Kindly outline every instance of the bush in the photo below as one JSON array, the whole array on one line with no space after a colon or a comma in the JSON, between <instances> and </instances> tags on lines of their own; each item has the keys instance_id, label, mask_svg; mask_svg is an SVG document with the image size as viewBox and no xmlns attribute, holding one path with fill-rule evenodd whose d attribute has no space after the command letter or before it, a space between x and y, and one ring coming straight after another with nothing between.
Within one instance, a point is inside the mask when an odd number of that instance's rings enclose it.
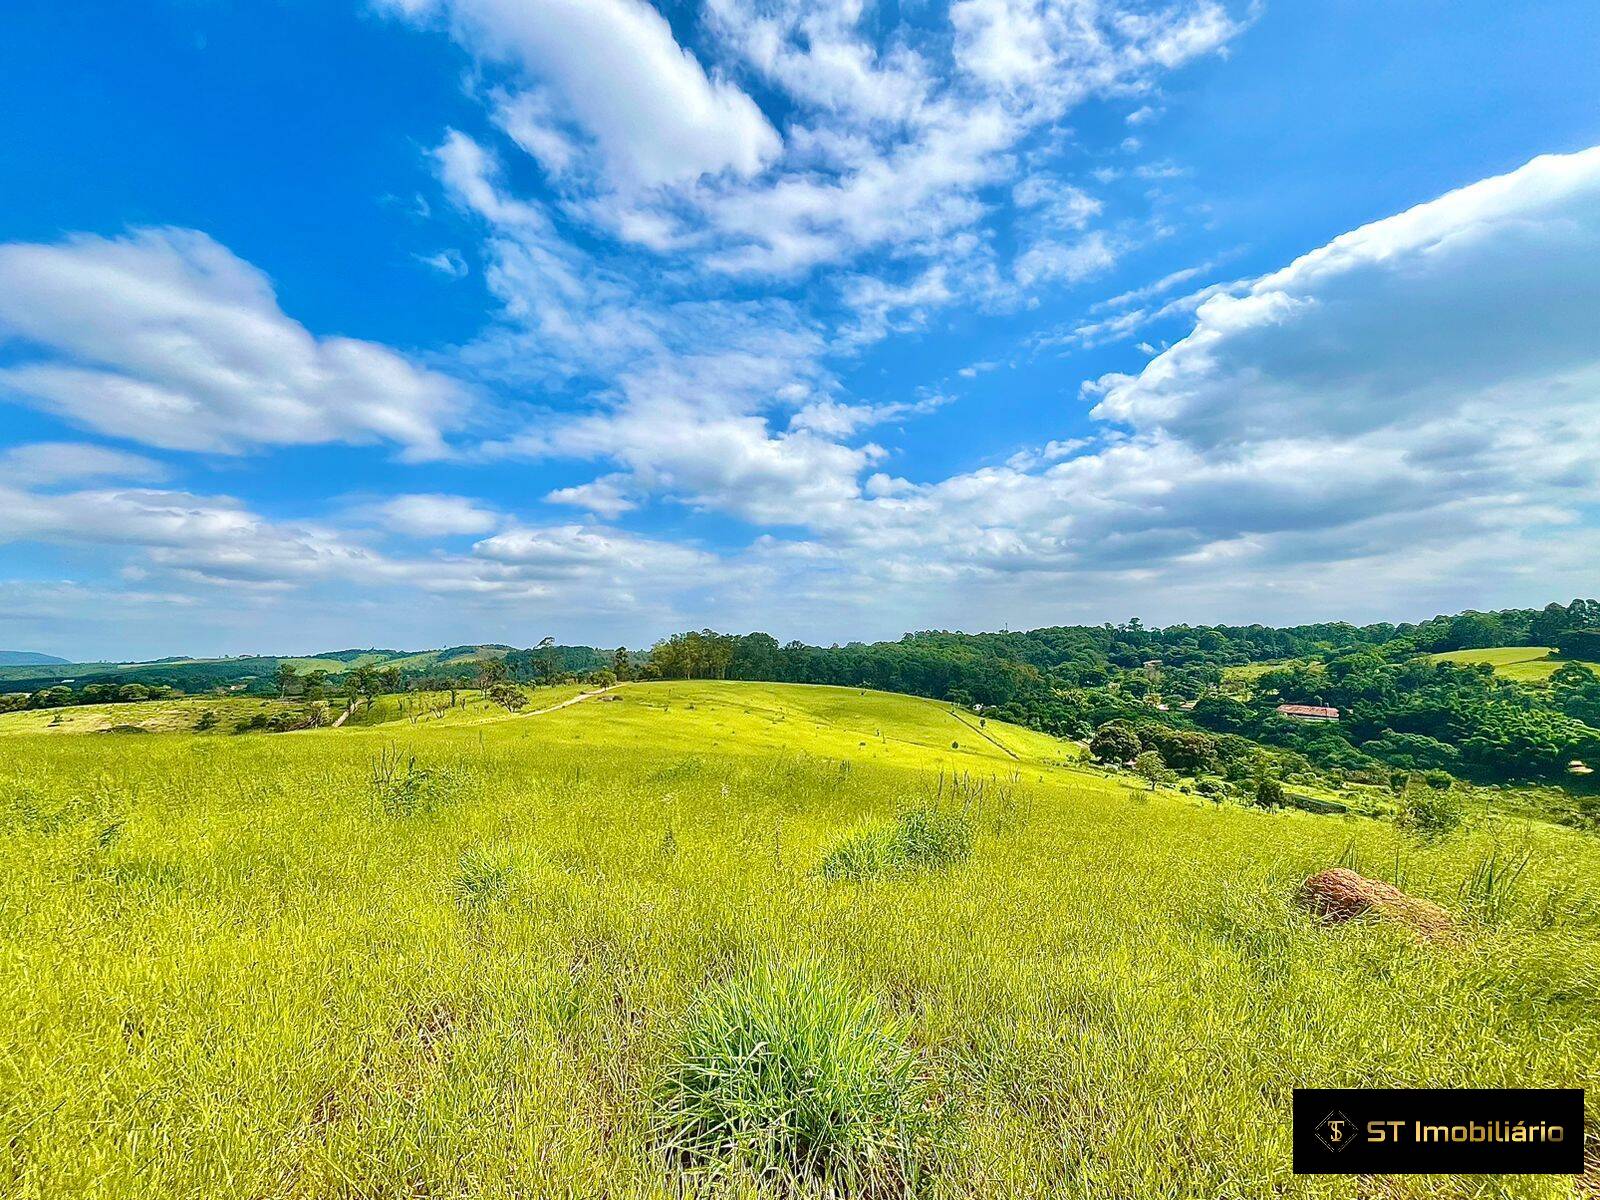
<instances>
[{"instance_id":1,"label":"bush","mask_svg":"<svg viewBox=\"0 0 1600 1200\"><path fill-rule=\"evenodd\" d=\"M867 1195L906 1194L930 1161L949 1125L914 1054L907 1048L903 1023L880 1016L877 1006L813 968L785 969L761 964L715 989L695 1006L683 1024L675 1051L654 1092L653 1139L677 1166L711 1172L741 1171L835 1194Z\"/></svg>"},{"instance_id":2,"label":"bush","mask_svg":"<svg viewBox=\"0 0 1600 1200\"><path fill-rule=\"evenodd\" d=\"M391 747L382 750L372 766L372 789L385 813L394 816L406 816L431 810L438 798L444 780L435 771L419 766L415 756L404 757L397 748Z\"/></svg>"},{"instance_id":3,"label":"bush","mask_svg":"<svg viewBox=\"0 0 1600 1200\"><path fill-rule=\"evenodd\" d=\"M1455 793L1428 788L1413 788L1405 794L1400 823L1420 834L1431 837L1444 836L1457 828L1464 819L1464 806Z\"/></svg>"},{"instance_id":4,"label":"bush","mask_svg":"<svg viewBox=\"0 0 1600 1200\"><path fill-rule=\"evenodd\" d=\"M1260 806L1276 808L1284 805L1286 801L1285 789L1280 781L1274 778L1265 776L1257 781L1255 792L1255 803Z\"/></svg>"},{"instance_id":5,"label":"bush","mask_svg":"<svg viewBox=\"0 0 1600 1200\"><path fill-rule=\"evenodd\" d=\"M516 864L509 859L486 850L475 848L469 850L462 855L452 889L456 899L463 907L479 908L508 894L516 870Z\"/></svg>"},{"instance_id":6,"label":"bush","mask_svg":"<svg viewBox=\"0 0 1600 1200\"><path fill-rule=\"evenodd\" d=\"M903 811L892 826L873 828L851 835L832 849L822 863L822 874L829 880L856 880L902 874L917 870L946 868L964 862L971 855L974 839L973 826L966 813L924 805Z\"/></svg>"}]
</instances>

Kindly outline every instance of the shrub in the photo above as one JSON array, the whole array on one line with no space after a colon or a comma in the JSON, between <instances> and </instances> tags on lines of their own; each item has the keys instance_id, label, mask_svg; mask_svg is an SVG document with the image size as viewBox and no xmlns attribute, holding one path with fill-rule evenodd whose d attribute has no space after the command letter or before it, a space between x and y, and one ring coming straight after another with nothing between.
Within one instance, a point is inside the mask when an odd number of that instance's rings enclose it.
<instances>
[{"instance_id":1,"label":"shrub","mask_svg":"<svg viewBox=\"0 0 1600 1200\"><path fill-rule=\"evenodd\" d=\"M893 825L868 829L847 837L830 851L821 865L824 877L833 880L854 880L955 866L970 857L974 840L972 822L964 812L923 805L902 811Z\"/></svg>"},{"instance_id":2,"label":"shrub","mask_svg":"<svg viewBox=\"0 0 1600 1200\"><path fill-rule=\"evenodd\" d=\"M385 812L391 815L404 816L430 809L438 795L440 781L435 772L418 766L415 755L403 759L398 748L384 748L373 762L372 788Z\"/></svg>"},{"instance_id":3,"label":"shrub","mask_svg":"<svg viewBox=\"0 0 1600 1200\"><path fill-rule=\"evenodd\" d=\"M464 906L474 908L481 907L507 894L516 871L516 865L510 860L479 848L469 850L462 855L452 889L458 902Z\"/></svg>"},{"instance_id":4,"label":"shrub","mask_svg":"<svg viewBox=\"0 0 1600 1200\"><path fill-rule=\"evenodd\" d=\"M201 714L194 727L195 732L203 733L211 730L217 726L218 722L217 712L208 709Z\"/></svg>"},{"instance_id":5,"label":"shrub","mask_svg":"<svg viewBox=\"0 0 1600 1200\"><path fill-rule=\"evenodd\" d=\"M817 1187L831 1194L872 1195L905 1194L927 1165L949 1127L946 1116L933 1101L929 1082L906 1042L903 1023L881 1016L874 1002L851 991L815 968L786 969L760 964L711 991L692 1009L682 1026L675 1051L654 1091L653 1139L676 1165L693 1170L751 1172L781 1185Z\"/></svg>"},{"instance_id":6,"label":"shrub","mask_svg":"<svg viewBox=\"0 0 1600 1200\"><path fill-rule=\"evenodd\" d=\"M1267 775L1257 781L1255 792L1255 803L1261 806L1274 808L1283 806L1286 800L1285 789L1280 781Z\"/></svg>"},{"instance_id":7,"label":"shrub","mask_svg":"<svg viewBox=\"0 0 1600 1200\"><path fill-rule=\"evenodd\" d=\"M1420 834L1431 837L1444 836L1457 828L1465 818L1463 804L1455 793L1428 788L1413 788L1405 794L1401 816L1402 824Z\"/></svg>"}]
</instances>

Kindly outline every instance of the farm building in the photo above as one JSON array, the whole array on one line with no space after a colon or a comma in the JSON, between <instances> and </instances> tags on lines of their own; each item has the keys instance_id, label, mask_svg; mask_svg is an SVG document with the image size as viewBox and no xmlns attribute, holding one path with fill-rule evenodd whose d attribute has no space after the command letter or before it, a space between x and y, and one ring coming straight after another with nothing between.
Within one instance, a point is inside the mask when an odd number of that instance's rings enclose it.
<instances>
[{"instance_id":1,"label":"farm building","mask_svg":"<svg viewBox=\"0 0 1600 1200\"><path fill-rule=\"evenodd\" d=\"M1280 715L1296 720L1311 721L1339 721L1340 711L1335 707L1289 704L1277 705L1276 712Z\"/></svg>"}]
</instances>

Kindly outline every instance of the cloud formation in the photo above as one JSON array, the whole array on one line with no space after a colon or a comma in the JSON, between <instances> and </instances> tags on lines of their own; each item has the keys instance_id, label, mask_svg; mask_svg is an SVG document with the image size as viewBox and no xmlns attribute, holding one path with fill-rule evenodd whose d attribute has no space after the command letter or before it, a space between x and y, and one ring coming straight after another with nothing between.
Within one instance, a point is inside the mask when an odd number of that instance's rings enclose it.
<instances>
[{"instance_id":1,"label":"cloud formation","mask_svg":"<svg viewBox=\"0 0 1600 1200\"><path fill-rule=\"evenodd\" d=\"M446 453L445 434L462 423L466 399L459 385L381 345L345 337L318 337L281 312L268 277L204 234L190 229L143 229L115 239L79 234L53 245L18 243L0 245L0 333L24 345L22 361L0 368L0 397L6 394L104 434L174 450L240 453L262 446L342 442L395 444L410 459L436 458Z\"/></svg>"},{"instance_id":2,"label":"cloud formation","mask_svg":"<svg viewBox=\"0 0 1600 1200\"><path fill-rule=\"evenodd\" d=\"M636 640L682 624L742 625L826 639L923 627L1094 620L1136 610L1153 619L1387 616L1593 590L1600 426L1600 149L1544 158L1355 229L1256 277L1217 274L1228 247L1165 263L1150 283L1101 300L1090 287L1171 233L1157 200L1140 210L1117 189L1157 194L1186 164L1139 157L1175 100L1162 81L1198 58L1225 54L1255 9L1205 0L954 0L902 21L857 0L709 0L668 14L640 0L385 0L392 14L450 38L473 63L464 87L480 118L417 132L435 221L423 256L455 300L487 289L482 331L423 360L377 343L314 333L282 310L268 276L201 232L168 228L0 247L0 395L99 434L176 452L153 458L48 432L0 457L0 538L17 549L88 548L120 575L109 593L134 608L157 596L321 596L374 623L433 615L572 623L563 637ZM1150 337L1147 363L1084 380L1065 356L1029 445L928 447L927 426L1004 402L1012 365ZM382 480L268 504L248 470L276 447L365 444L390 459ZM909 384L886 363L941 359L952 327L983 321L1014 331L1016 345L975 345ZM218 484L181 452L252 457ZM16 599L31 614L71 587L54 581ZM897 360L883 348L922 338ZM1081 127L1110 126L1093 147Z\"/></svg>"}]
</instances>

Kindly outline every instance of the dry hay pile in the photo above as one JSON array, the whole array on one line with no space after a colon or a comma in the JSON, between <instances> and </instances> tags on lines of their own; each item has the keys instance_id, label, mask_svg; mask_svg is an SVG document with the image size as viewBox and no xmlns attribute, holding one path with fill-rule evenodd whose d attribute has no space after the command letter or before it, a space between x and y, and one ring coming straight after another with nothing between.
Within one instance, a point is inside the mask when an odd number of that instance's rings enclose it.
<instances>
[{"instance_id":1,"label":"dry hay pile","mask_svg":"<svg viewBox=\"0 0 1600 1200\"><path fill-rule=\"evenodd\" d=\"M1434 903L1414 897L1386 883L1367 878L1348 868L1334 867L1316 874L1302 884L1299 895L1301 904L1328 922L1341 923L1369 913L1400 922L1426 938L1438 938L1446 935L1452 930L1452 920L1446 911Z\"/></svg>"}]
</instances>

